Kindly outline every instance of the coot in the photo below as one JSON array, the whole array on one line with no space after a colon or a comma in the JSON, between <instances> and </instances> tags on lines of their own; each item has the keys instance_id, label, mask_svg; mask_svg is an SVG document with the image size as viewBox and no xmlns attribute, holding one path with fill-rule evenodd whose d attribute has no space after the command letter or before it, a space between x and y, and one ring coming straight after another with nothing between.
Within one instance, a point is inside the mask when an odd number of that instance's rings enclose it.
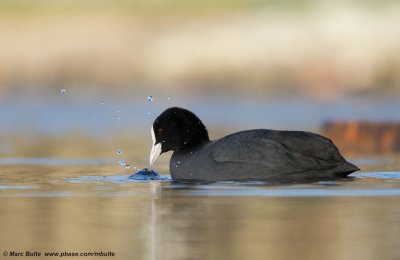
<instances>
[{"instance_id":1,"label":"coot","mask_svg":"<svg viewBox=\"0 0 400 260\"><path fill-rule=\"evenodd\" d=\"M260 129L243 131L235 133L214 141L210 141L206 127L194 113L182 108L173 107L166 110L156 118L151 129L153 144L150 156L150 165L153 165L161 154L172 150L173 154L170 161L170 175L175 180L196 180L211 181L234 180L295 181L318 179L328 179L344 177L360 169L345 160L331 140L315 133L300 131L283 131Z\"/></svg>"}]
</instances>

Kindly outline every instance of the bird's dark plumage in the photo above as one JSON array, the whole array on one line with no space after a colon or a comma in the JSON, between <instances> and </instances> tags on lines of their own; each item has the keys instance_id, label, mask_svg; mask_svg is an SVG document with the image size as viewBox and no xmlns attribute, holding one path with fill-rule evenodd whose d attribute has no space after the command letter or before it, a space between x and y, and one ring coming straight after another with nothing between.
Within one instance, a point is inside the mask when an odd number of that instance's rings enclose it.
<instances>
[{"instance_id":1,"label":"bird's dark plumage","mask_svg":"<svg viewBox=\"0 0 400 260\"><path fill-rule=\"evenodd\" d=\"M330 179L340 177L344 177L353 172L359 170L356 166L346 161L340 154L336 146L328 139L320 135L308 132L296 131L281 131L261 129L243 131L235 133L214 141L210 141L205 127L198 117L191 112L181 108L174 107L166 110L156 119L153 125L154 137L154 145L161 144L161 153L171 150L175 151L170 159L170 173L173 179L180 180L203 180L208 181L233 180L299 181L317 179Z\"/></svg>"}]
</instances>

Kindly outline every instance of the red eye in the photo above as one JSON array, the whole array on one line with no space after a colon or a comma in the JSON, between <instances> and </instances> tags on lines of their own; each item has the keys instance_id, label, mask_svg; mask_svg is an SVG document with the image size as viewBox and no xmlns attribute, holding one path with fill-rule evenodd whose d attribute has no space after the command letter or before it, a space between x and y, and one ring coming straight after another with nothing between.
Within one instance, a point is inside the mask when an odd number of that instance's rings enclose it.
<instances>
[{"instance_id":1,"label":"red eye","mask_svg":"<svg viewBox=\"0 0 400 260\"><path fill-rule=\"evenodd\" d=\"M163 131L165 131L161 128L158 129L158 133L161 137L163 135Z\"/></svg>"}]
</instances>

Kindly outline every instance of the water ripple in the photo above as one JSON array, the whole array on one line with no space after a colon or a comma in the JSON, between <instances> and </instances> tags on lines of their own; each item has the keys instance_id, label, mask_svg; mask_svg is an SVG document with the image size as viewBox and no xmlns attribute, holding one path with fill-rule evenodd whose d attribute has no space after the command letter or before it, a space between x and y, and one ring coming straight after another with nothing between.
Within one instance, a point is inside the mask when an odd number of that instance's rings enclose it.
<instances>
[{"instance_id":1,"label":"water ripple","mask_svg":"<svg viewBox=\"0 0 400 260\"><path fill-rule=\"evenodd\" d=\"M95 182L116 183L120 184L127 183L139 183L143 182L146 183L152 181L171 181L171 177L169 176L160 176L160 178L155 180L153 179L136 179L128 178L131 176L126 176L117 175L113 176L83 176L72 178L65 178L64 181L68 183L90 183Z\"/></svg>"},{"instance_id":2,"label":"water ripple","mask_svg":"<svg viewBox=\"0 0 400 260\"><path fill-rule=\"evenodd\" d=\"M354 174L351 176L358 178L369 178L386 179L396 179L400 180L400 172L362 172L360 173Z\"/></svg>"},{"instance_id":3,"label":"water ripple","mask_svg":"<svg viewBox=\"0 0 400 260\"><path fill-rule=\"evenodd\" d=\"M396 189L392 188L388 189L320 189L314 189L309 189L244 189L240 190L234 189L214 189L216 190L209 189L205 190L199 189L187 190L183 190L180 195L195 196L239 196L243 196L247 197L250 196L273 197L369 197L367 196L376 197L400 196L400 189Z\"/></svg>"}]
</instances>

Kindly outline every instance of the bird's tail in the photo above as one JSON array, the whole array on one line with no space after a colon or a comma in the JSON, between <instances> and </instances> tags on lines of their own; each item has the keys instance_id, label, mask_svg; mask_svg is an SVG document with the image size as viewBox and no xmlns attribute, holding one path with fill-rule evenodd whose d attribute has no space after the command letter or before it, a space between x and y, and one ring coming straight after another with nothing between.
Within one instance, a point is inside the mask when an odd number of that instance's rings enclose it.
<instances>
[{"instance_id":1,"label":"bird's tail","mask_svg":"<svg viewBox=\"0 0 400 260\"><path fill-rule=\"evenodd\" d=\"M335 175L339 177L345 177L350 174L356 171L357 171L361 170L355 165L349 162L345 161L344 162L340 162L335 170Z\"/></svg>"}]
</instances>

